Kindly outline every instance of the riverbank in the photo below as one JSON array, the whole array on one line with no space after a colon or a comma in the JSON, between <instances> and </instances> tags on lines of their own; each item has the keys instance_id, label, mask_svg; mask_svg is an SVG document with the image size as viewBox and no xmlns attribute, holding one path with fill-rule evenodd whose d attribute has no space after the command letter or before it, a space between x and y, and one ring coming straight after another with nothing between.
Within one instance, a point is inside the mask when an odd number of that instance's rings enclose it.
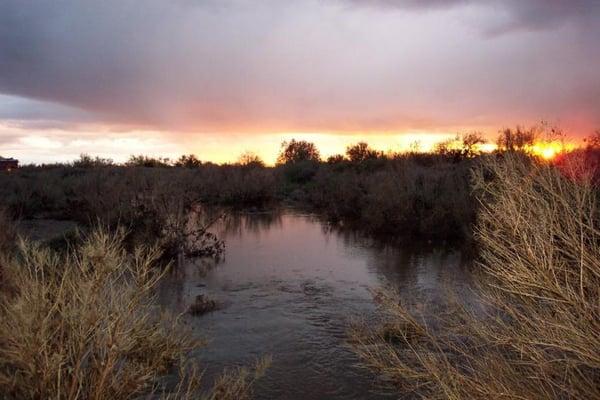
<instances>
[{"instance_id":1,"label":"riverbank","mask_svg":"<svg viewBox=\"0 0 600 400\"><path fill-rule=\"evenodd\" d=\"M241 208L270 208L288 204L321 214L331 222L343 224L368 233L437 242L470 240L477 204L471 194L470 171L481 162L480 158L454 160L444 156L405 155L391 158L353 162L323 163L305 162L275 167L231 165L199 165L193 168L158 165L153 167L139 166L91 165L83 168L78 164L22 168L9 174L0 174L0 204L18 219L49 219L75 221L82 226L91 226L100 222L109 226L125 225L134 237L139 233L157 235L166 223L165 216L189 211L196 203L214 207Z\"/></svg>"},{"instance_id":2,"label":"riverbank","mask_svg":"<svg viewBox=\"0 0 600 400\"><path fill-rule=\"evenodd\" d=\"M252 185L246 186L242 166L197 168L96 166L89 168L70 166L24 170L2 177L3 206L0 239L2 321L7 321L0 331L0 382L14 398L57 395L83 385L116 398L127 398L126 391L145 393L160 384L165 375L146 375L143 368L174 372L182 356L202 356L221 367L250 361L233 359L246 348L265 350L256 340L235 347L260 331L268 343L283 342L271 350L281 355L304 348L307 353L289 363L317 367L318 374L305 377L332 397L337 392L315 378L339 366L326 364L342 358L338 381L351 393L356 377L342 384L354 354L340 349L351 321L337 319L337 312L362 304L353 311L369 320L367 326L353 328L352 339L356 352L396 393L438 398L492 398L501 388L515 398L527 387L529 398L550 399L557 393L564 397L595 398L598 379L598 296L600 218L597 168L583 151L551 164L519 153L468 158L456 167L426 163L422 172L401 160L377 160L374 166L368 163L298 164L294 168L317 168L308 181L292 181L285 168L257 168L254 175L280 182L264 200L238 203L257 207L293 199L319 211L318 218L298 231L278 229L288 224L276 214L251 220L228 218L222 232L215 231L220 213L198 205L231 206L225 198L257 199ZM358 210L367 219L371 208L395 228L387 234L404 228L418 243L424 237L406 227L415 221L403 217L428 210L427 226L444 233L459 212L441 213L440 208L465 206L467 198L479 205L472 210L478 253L475 276L485 316L469 314L443 287L430 284L446 273L447 262L431 276L418 258L403 257L414 266L417 289L401 302L394 292L379 291L375 299L381 306L381 325L366 286L382 287L402 270L402 265L386 258L396 247L380 243L365 253L364 245L352 245L361 234L371 236L380 229L336 229L362 219L332 216L330 209ZM158 305L151 296L173 257L221 259L224 236L232 243L243 236L255 237L253 246L242 253L225 253L225 267L207 271L214 283L189 279L187 266L179 270L184 279L173 284L183 289L175 300L194 298L209 289L228 296L238 296L233 305L199 317L200 325L222 317L227 329L220 330L218 352L233 364L223 363L202 350L191 351L178 328L149 317ZM14 215L70 219L86 228L84 233L57 250L17 243L18 230L11 225ZM463 200L430 207L436 193L447 195L455 188L439 178L426 196L401 197L423 192L419 185L406 189L401 184L419 181L443 167L440 176L472 174ZM238 398L248 395L257 376L245 369L214 380L218 392ZM129 321L166 352L145 353L145 345L121 325L113 329L114 321ZM135 382L106 386L106 379L119 379L125 364ZM206 176L221 179L220 191L209 201ZM262 310L268 331L261 330L245 318ZM434 302L436 323L423 325L422 311ZM193 374L182 378L196 395L200 387ZM60 374L82 368L74 383ZM372 268L382 271L385 279L372 281ZM63 354L56 361L39 350L46 342L48 354ZM403 189L375 196L379 188ZM292 373L273 354L276 367ZM8 379L14 370L21 371L19 380ZM352 251L338 259L340 250L348 248ZM274 372L272 386L283 377ZM250 327L248 337L236 335ZM273 243L264 254L267 237ZM398 282L411 282L409 273ZM307 394L291 385L287 390ZM89 363L88 353L100 364ZM94 309L85 301L94 298ZM324 208L315 205L328 199ZM16 339L14 329L23 330ZM111 338L109 332L122 332Z\"/></svg>"}]
</instances>

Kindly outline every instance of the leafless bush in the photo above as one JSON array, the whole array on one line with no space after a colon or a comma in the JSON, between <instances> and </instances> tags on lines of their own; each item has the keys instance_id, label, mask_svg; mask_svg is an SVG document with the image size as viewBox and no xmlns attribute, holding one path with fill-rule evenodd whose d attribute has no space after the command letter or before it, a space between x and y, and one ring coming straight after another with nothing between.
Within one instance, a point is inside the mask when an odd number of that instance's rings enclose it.
<instances>
[{"instance_id":1,"label":"leafless bush","mask_svg":"<svg viewBox=\"0 0 600 400\"><path fill-rule=\"evenodd\" d=\"M190 351L200 345L178 319L159 309L154 300L153 289L165 271L154 266L161 252L158 247L139 246L131 255L122 246L123 232L112 235L101 229L92 233L75 249L68 254L58 254L34 244L21 242L19 252L6 263L5 275L6 283L0 290L0 391L5 399L126 399L162 397L172 399L208 398L230 400L242 398L250 393L251 373L249 369L226 371L222 380L212 389L201 388L201 374L187 359ZM181 382L170 391L164 384L166 378L173 375L179 369Z\"/></svg>"},{"instance_id":2,"label":"leafless bush","mask_svg":"<svg viewBox=\"0 0 600 400\"><path fill-rule=\"evenodd\" d=\"M425 315L412 309L393 292L383 291L378 294L385 323L374 329L358 325L353 331L354 347L366 364L379 372L403 393L409 392L426 399L600 399L600 244L598 190L588 179L572 180L553 167L515 155L502 160L489 159L484 168L476 170L474 180L482 203L478 220L477 237L481 246L480 273L477 278L483 310L466 309L457 303L449 305L447 314Z\"/></svg>"}]
</instances>

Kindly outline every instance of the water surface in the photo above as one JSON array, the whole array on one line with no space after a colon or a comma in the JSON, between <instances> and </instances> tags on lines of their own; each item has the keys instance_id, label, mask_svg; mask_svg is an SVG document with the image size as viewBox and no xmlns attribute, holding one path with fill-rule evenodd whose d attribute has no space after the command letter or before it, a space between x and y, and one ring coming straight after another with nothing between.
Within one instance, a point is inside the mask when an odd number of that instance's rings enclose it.
<instances>
[{"instance_id":1,"label":"water surface","mask_svg":"<svg viewBox=\"0 0 600 400\"><path fill-rule=\"evenodd\" d=\"M166 280L160 295L163 302L179 313L186 310L197 294L206 294L223 305L218 310L200 317L187 316L186 320L198 334L209 338L210 342L198 355L210 378L227 366L248 364L261 355L272 354L273 362L265 377L255 386L255 399L380 399L389 398L370 372L357 366L357 360L346 344L346 334L350 318L371 316L375 308L369 289L389 283L399 288L405 298L435 304L444 302L448 288L460 290L468 285L467 268L459 252L452 250L413 248L382 243L350 231L332 229L313 215L286 211L240 215L230 218L217 231L227 244L223 260L206 273L196 264L188 262Z\"/></svg>"}]
</instances>

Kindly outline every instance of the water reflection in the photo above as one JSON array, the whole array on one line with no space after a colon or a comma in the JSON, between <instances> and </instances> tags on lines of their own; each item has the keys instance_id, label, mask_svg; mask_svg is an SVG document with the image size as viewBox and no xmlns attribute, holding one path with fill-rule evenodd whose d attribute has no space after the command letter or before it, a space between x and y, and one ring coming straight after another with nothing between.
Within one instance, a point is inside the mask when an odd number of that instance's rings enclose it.
<instances>
[{"instance_id":1,"label":"water reflection","mask_svg":"<svg viewBox=\"0 0 600 400\"><path fill-rule=\"evenodd\" d=\"M211 343L197 355L207 369L207 376L212 376L226 366L247 364L260 355L273 354L273 364L267 375L256 387L256 399L374 399L387 398L378 388L368 371L357 368L355 355L344 345L349 318L371 314L374 308L369 288L388 283L395 285L406 298L425 303L442 304L448 287L460 290L468 287L467 270L459 252L432 248L410 249L372 239L352 231L335 228L324 223L315 216L285 211L269 213L237 214L224 219L215 229L226 242L226 254L219 264L207 271L188 261L161 286L160 299L170 308L182 313L192 302L197 294L206 294L223 305L220 310L201 317L185 317L198 334L210 338Z\"/></svg>"},{"instance_id":2,"label":"water reflection","mask_svg":"<svg viewBox=\"0 0 600 400\"><path fill-rule=\"evenodd\" d=\"M249 213L229 213L221 220L219 225L215 229L221 237L226 236L231 237L235 236L240 237L247 233L258 235L262 231L266 231L272 228L277 228L282 226L282 218L283 212L280 210L275 210L271 211L265 211Z\"/></svg>"}]
</instances>

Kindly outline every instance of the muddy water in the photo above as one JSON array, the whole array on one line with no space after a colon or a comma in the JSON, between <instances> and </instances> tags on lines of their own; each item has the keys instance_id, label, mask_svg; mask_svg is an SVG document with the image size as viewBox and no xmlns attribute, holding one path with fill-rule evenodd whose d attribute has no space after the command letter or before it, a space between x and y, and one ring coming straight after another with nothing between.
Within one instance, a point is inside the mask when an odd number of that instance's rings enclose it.
<instances>
[{"instance_id":1,"label":"muddy water","mask_svg":"<svg viewBox=\"0 0 600 400\"><path fill-rule=\"evenodd\" d=\"M173 310L183 312L198 294L205 294L221 303L220 309L200 317L187 316L186 320L198 334L209 338L210 344L197 354L209 379L227 366L248 364L260 355L271 354L274 361L266 376L257 383L254 394L257 399L376 399L394 398L384 391L369 372L356 366L357 360L346 344L346 332L350 318L369 316L375 308L369 289L387 283L397 286L406 298L430 304L442 304L449 288L468 293L467 265L459 252L439 249L409 249L368 239L351 232L331 229L314 216L287 211L286 212L241 215L231 219L217 230L226 243L226 253L223 260L207 272L197 263L187 263L169 278L161 289L160 298Z\"/></svg>"}]
</instances>

